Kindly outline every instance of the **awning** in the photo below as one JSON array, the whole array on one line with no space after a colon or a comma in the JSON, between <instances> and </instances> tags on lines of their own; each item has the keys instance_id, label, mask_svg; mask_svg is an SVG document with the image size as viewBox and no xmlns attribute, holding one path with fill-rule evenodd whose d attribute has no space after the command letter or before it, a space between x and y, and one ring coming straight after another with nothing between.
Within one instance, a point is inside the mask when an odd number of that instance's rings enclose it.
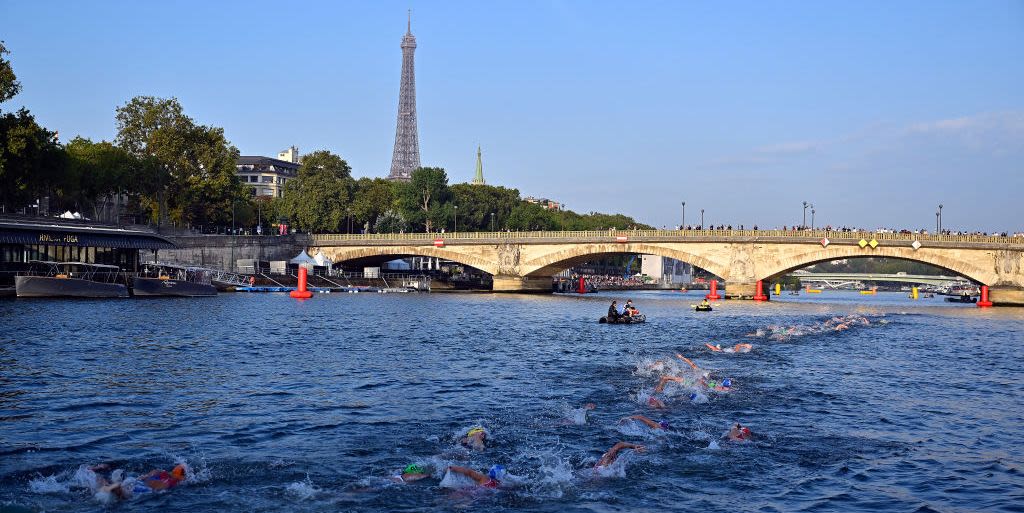
<instances>
[{"instance_id":1,"label":"awning","mask_svg":"<svg viewBox=\"0 0 1024 513\"><path fill-rule=\"evenodd\" d=\"M51 245L60 246L101 247L135 249L167 249L176 247L174 243L164 237L146 232L100 227L64 225L59 223L48 224L15 223L8 221L0 221L0 244Z\"/></svg>"}]
</instances>

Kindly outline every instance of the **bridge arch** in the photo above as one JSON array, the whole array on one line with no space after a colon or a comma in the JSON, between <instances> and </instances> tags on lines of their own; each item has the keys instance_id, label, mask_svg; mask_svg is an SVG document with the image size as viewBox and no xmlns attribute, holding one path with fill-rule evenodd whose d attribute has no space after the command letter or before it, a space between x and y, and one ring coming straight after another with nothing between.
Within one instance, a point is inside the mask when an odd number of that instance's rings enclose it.
<instances>
[{"instance_id":1,"label":"bridge arch","mask_svg":"<svg viewBox=\"0 0 1024 513\"><path fill-rule=\"evenodd\" d=\"M474 268L492 275L497 274L497 265L484 256L478 256L451 249L420 245L416 246L370 246L350 248L346 247L328 247L312 248L311 253L320 250L336 264L349 261L382 257L390 260L413 256L437 258L451 261Z\"/></svg>"},{"instance_id":2,"label":"bridge arch","mask_svg":"<svg viewBox=\"0 0 1024 513\"><path fill-rule=\"evenodd\" d=\"M823 250L813 250L786 256L765 269L759 269L760 273L766 281L811 265L842 259L879 257L890 258L923 263L938 267L964 277L978 284L992 285L997 281L996 273L976 266L957 258L949 256L948 252L943 252L922 248L917 250L907 247L879 247L872 250L865 250L857 246L836 246Z\"/></svg>"},{"instance_id":3,"label":"bridge arch","mask_svg":"<svg viewBox=\"0 0 1024 513\"><path fill-rule=\"evenodd\" d=\"M578 244L566 249L545 254L522 263L520 269L522 277L540 277L551 276L598 256L613 254L645 254L672 258L701 268L719 277L726 277L728 273L728 262L720 262L697 252L692 252L668 246L648 243L607 243L603 244Z\"/></svg>"}]
</instances>

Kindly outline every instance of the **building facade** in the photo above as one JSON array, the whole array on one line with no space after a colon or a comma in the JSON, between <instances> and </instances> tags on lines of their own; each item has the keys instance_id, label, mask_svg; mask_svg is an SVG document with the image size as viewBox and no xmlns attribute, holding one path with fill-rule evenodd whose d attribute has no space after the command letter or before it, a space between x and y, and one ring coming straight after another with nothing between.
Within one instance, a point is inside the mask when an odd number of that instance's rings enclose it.
<instances>
[{"instance_id":1,"label":"building facade","mask_svg":"<svg viewBox=\"0 0 1024 513\"><path fill-rule=\"evenodd\" d=\"M692 266L685 262L666 257L654 255L641 255L641 270L642 274L650 277L658 284L668 286L677 286L690 284L692 280Z\"/></svg>"},{"instance_id":2,"label":"building facade","mask_svg":"<svg viewBox=\"0 0 1024 513\"><path fill-rule=\"evenodd\" d=\"M556 201L546 198L541 198L529 196L524 198L522 200L533 204L537 204L548 210L558 211L562 209L562 205Z\"/></svg>"},{"instance_id":3,"label":"building facade","mask_svg":"<svg viewBox=\"0 0 1024 513\"><path fill-rule=\"evenodd\" d=\"M274 158L258 156L240 156L236 165L236 172L241 182L252 187L254 196L277 197L282 197L286 185L288 181L298 176L299 163ZM297 158L297 148L293 147L289 151L294 150Z\"/></svg>"}]
</instances>

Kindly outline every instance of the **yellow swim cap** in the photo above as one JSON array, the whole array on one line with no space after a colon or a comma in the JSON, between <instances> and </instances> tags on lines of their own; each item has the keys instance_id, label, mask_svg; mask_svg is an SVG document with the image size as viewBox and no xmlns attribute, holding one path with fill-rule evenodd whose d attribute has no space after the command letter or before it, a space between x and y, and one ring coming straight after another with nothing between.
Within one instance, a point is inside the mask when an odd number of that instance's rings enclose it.
<instances>
[{"instance_id":1,"label":"yellow swim cap","mask_svg":"<svg viewBox=\"0 0 1024 513\"><path fill-rule=\"evenodd\" d=\"M473 436L478 433L482 433L486 434L485 430L483 428L479 427L475 427L473 428L472 428L468 431L466 436Z\"/></svg>"}]
</instances>

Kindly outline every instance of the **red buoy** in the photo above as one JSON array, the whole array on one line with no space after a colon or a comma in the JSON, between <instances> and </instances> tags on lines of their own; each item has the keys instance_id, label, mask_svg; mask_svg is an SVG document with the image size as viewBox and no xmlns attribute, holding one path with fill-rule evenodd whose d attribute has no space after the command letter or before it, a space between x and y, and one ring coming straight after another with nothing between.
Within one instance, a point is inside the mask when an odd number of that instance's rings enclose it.
<instances>
[{"instance_id":1,"label":"red buoy","mask_svg":"<svg viewBox=\"0 0 1024 513\"><path fill-rule=\"evenodd\" d=\"M312 293L307 290L307 275L308 271L306 267L300 266L298 276L298 285L297 290L290 291L290 296L297 299L307 299L312 297Z\"/></svg>"},{"instance_id":2,"label":"red buoy","mask_svg":"<svg viewBox=\"0 0 1024 513\"><path fill-rule=\"evenodd\" d=\"M582 294L586 293L586 286L584 277L580 276L582 277L579 277L577 293Z\"/></svg>"},{"instance_id":3,"label":"red buoy","mask_svg":"<svg viewBox=\"0 0 1024 513\"><path fill-rule=\"evenodd\" d=\"M989 289L987 285L981 285L981 295L980 299L977 303L977 307L990 307L994 305L989 299Z\"/></svg>"},{"instance_id":4,"label":"red buoy","mask_svg":"<svg viewBox=\"0 0 1024 513\"><path fill-rule=\"evenodd\" d=\"M706 295L706 299L713 300L721 299L717 292L718 283L717 280L711 280L710 285L710 293Z\"/></svg>"},{"instance_id":5,"label":"red buoy","mask_svg":"<svg viewBox=\"0 0 1024 513\"><path fill-rule=\"evenodd\" d=\"M758 280L756 284L756 291L753 299L756 301L765 301L769 298L764 294L763 287L763 280Z\"/></svg>"}]
</instances>

